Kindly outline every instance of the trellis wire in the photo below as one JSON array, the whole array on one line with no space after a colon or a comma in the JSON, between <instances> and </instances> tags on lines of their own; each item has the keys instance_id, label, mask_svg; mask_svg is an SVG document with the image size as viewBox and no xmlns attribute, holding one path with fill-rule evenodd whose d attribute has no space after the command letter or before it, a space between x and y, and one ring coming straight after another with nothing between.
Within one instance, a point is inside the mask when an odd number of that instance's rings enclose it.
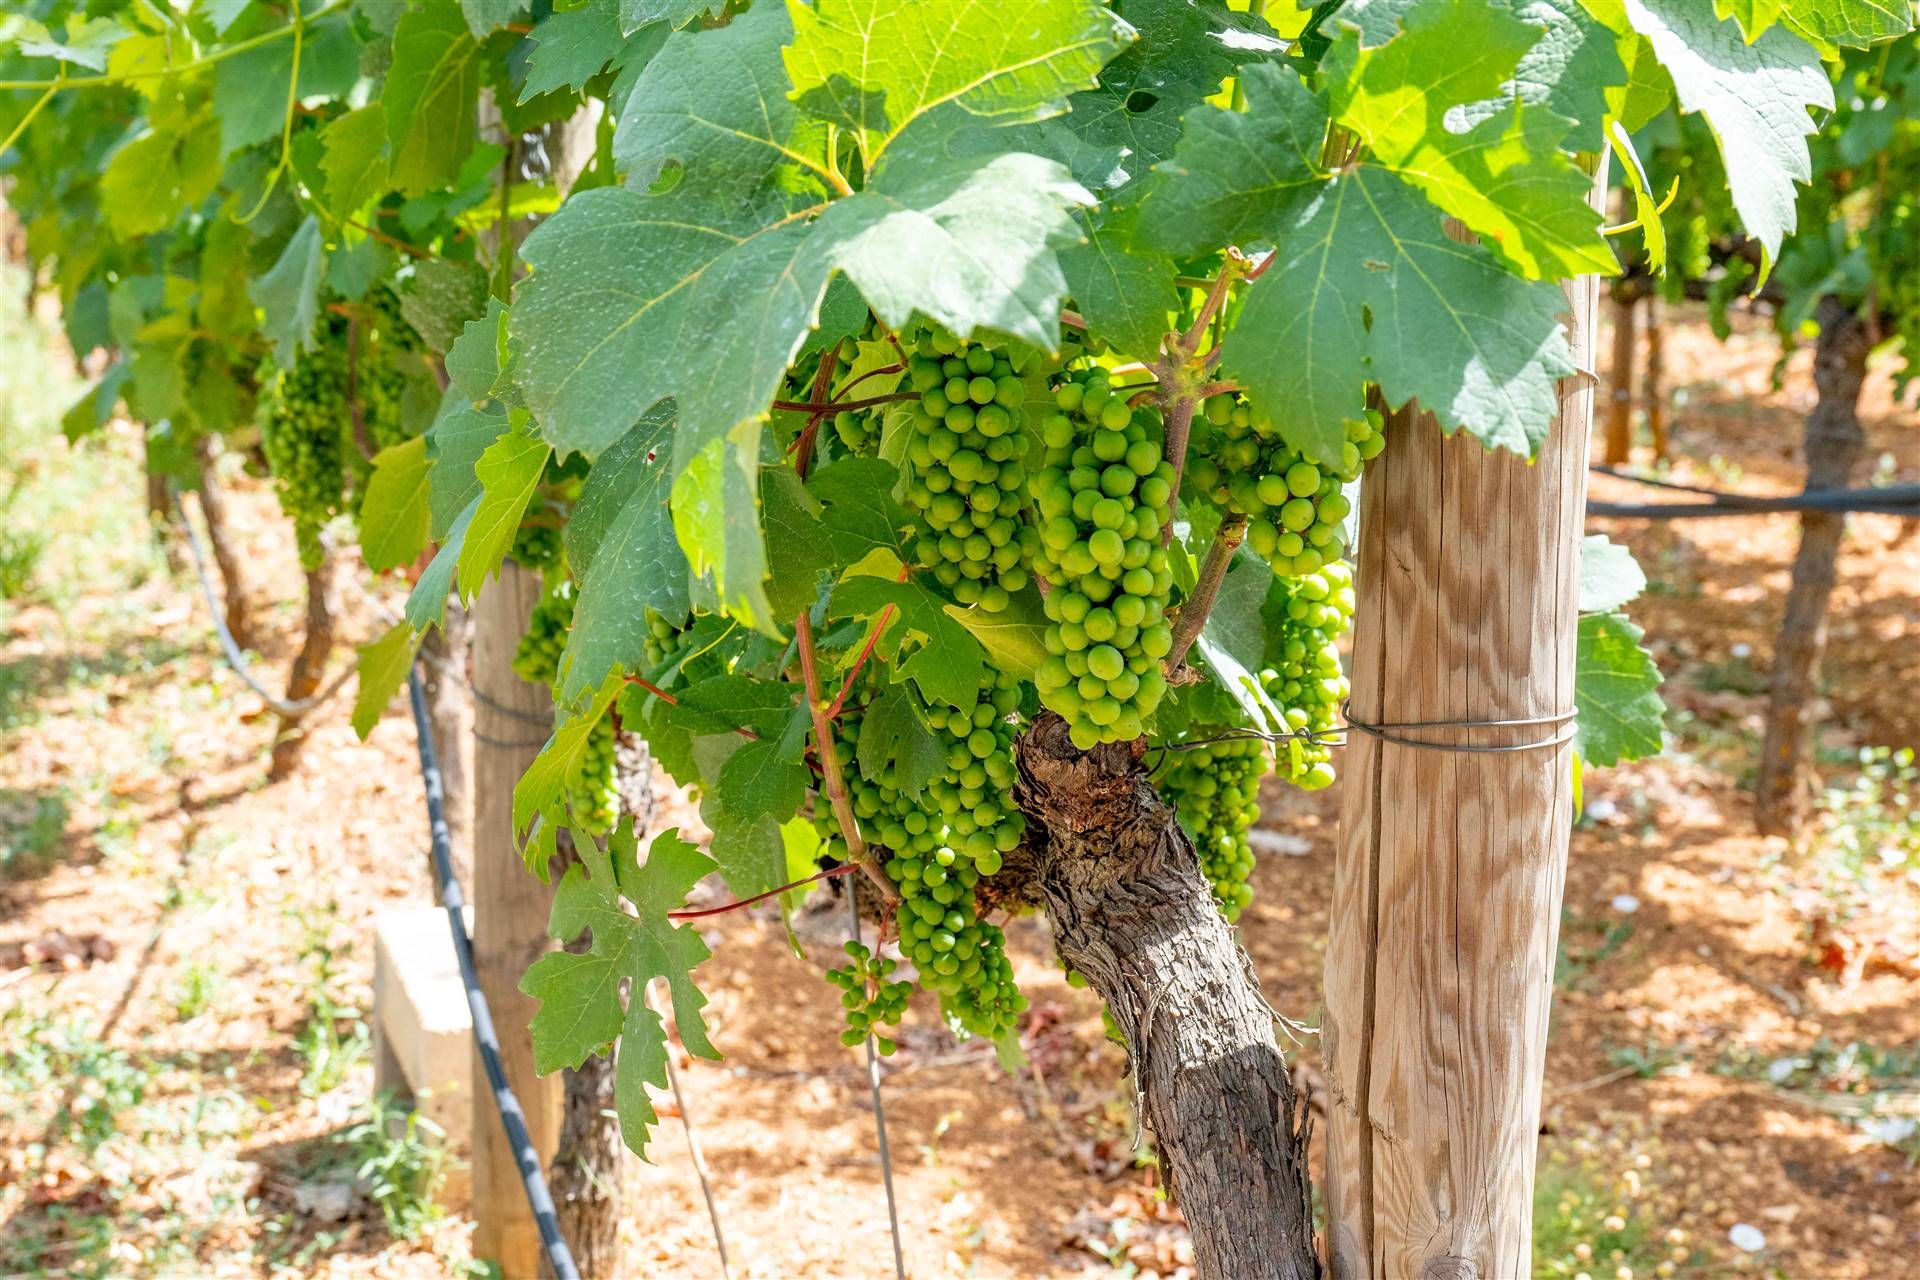
<instances>
[{"instance_id":1,"label":"trellis wire","mask_svg":"<svg viewBox=\"0 0 1920 1280\"><path fill-rule=\"evenodd\" d=\"M723 1279L732 1280L732 1273L718 1209L702 1147L697 1137L681 1086L678 1072L673 1061L674 1055L670 1050L665 1056L666 1069L670 1088L680 1115L681 1124L691 1160L703 1194L712 1228ZM654 982L647 985L648 1006L658 1012L660 1008L654 996Z\"/></svg>"},{"instance_id":2,"label":"trellis wire","mask_svg":"<svg viewBox=\"0 0 1920 1280\"><path fill-rule=\"evenodd\" d=\"M555 1280L580 1280L580 1272L558 1225L557 1212L526 1123L524 1111L505 1074L498 1037L487 1000L479 984L472 947L463 916L464 898L453 869L449 829L444 810L444 785L437 758L422 681L417 666L408 671L408 687L430 825L432 861L441 902L448 915L450 931L469 1007L473 1034L503 1128L514 1155L540 1238Z\"/></svg>"},{"instance_id":3,"label":"trellis wire","mask_svg":"<svg viewBox=\"0 0 1920 1280\"><path fill-rule=\"evenodd\" d=\"M896 1280L905 1280L903 1248L895 1195L884 1109L879 1061L874 1032L869 1028L865 1040L870 1084L875 1117L878 1150L888 1212ZM857 943L861 940L861 922L858 909L858 878L850 878L847 883L850 920L853 940Z\"/></svg>"}]
</instances>

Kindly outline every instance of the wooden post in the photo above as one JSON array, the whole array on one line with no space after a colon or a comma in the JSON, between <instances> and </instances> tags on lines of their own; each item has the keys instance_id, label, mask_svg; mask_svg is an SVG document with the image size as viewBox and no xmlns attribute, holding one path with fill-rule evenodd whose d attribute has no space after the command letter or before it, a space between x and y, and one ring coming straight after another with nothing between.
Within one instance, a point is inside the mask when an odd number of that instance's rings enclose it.
<instances>
[{"instance_id":1,"label":"wooden post","mask_svg":"<svg viewBox=\"0 0 1920 1280\"><path fill-rule=\"evenodd\" d=\"M541 593L541 576L508 561L499 580L485 585L473 609L474 751L474 843L472 892L476 968L499 1034L506 1074L524 1109L530 1135L543 1168L554 1156L561 1119L562 1081L558 1074L542 1078L535 1072L528 1026L538 1005L517 986L529 965L551 946L546 929L552 890L526 869L516 846L511 810L513 788L547 737L551 706L547 689L521 681L511 670L511 658ZM498 1262L503 1280L531 1280L539 1274L541 1248L512 1149L508 1145L490 1092L474 1088L473 1155L474 1256ZM476 1085L484 1079L476 1049L473 1070Z\"/></svg>"},{"instance_id":2,"label":"wooden post","mask_svg":"<svg viewBox=\"0 0 1920 1280\"><path fill-rule=\"evenodd\" d=\"M1608 466L1623 466L1630 460L1632 440L1633 383L1636 348L1636 312L1639 290L1631 280L1623 278L1614 281L1610 288L1612 307L1612 353L1603 459Z\"/></svg>"},{"instance_id":3,"label":"wooden post","mask_svg":"<svg viewBox=\"0 0 1920 1280\"><path fill-rule=\"evenodd\" d=\"M1806 797L1802 777L1807 745L1807 712L1817 693L1818 672L1826 641L1829 602L1836 578L1837 559L1845 528L1844 514L1809 511L1801 514L1802 533L1772 668L1769 708L1756 788L1755 824L1762 834L1787 836L1796 833L1804 815ZM1816 405L1806 422L1807 489L1846 487L1866 440L1856 413L1872 341L1868 326L1854 310L1829 295L1817 307L1820 330L1815 349Z\"/></svg>"},{"instance_id":4,"label":"wooden post","mask_svg":"<svg viewBox=\"0 0 1920 1280\"><path fill-rule=\"evenodd\" d=\"M468 679L472 624L471 616L456 600L448 599L443 627L428 630L421 644L423 680L432 732L439 749L445 804L456 873L463 885L472 885L473 817L473 771L472 710Z\"/></svg>"},{"instance_id":5,"label":"wooden post","mask_svg":"<svg viewBox=\"0 0 1920 1280\"><path fill-rule=\"evenodd\" d=\"M1651 443L1656 460L1667 460L1670 454L1664 369L1664 339L1661 301L1657 292L1650 291L1647 296L1645 325L1646 349L1641 398L1645 406Z\"/></svg>"},{"instance_id":6,"label":"wooden post","mask_svg":"<svg viewBox=\"0 0 1920 1280\"><path fill-rule=\"evenodd\" d=\"M1327 961L1323 1043L1331 1091L1326 1202L1333 1273L1344 1280L1496 1280L1530 1274L1531 1197L1551 987L1572 810L1571 746L1477 755L1404 747L1352 730L1346 754L1341 837ZM1560 411L1536 462L1488 450L1464 432L1445 440L1429 415L1405 411L1387 425L1389 445L1363 484L1351 703L1353 718L1371 724L1554 717L1572 709L1579 555L1593 383L1581 374L1562 381ZM1408 731L1424 739L1488 745L1550 740L1565 724ZM1588 276L1569 285L1573 361L1590 369L1599 282Z\"/></svg>"}]
</instances>

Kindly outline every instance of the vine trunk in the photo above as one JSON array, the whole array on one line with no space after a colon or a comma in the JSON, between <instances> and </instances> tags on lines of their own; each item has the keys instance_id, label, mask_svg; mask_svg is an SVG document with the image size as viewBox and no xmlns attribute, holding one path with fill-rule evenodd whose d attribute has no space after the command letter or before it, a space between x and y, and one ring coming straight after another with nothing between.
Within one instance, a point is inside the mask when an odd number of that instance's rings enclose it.
<instances>
[{"instance_id":1,"label":"vine trunk","mask_svg":"<svg viewBox=\"0 0 1920 1280\"><path fill-rule=\"evenodd\" d=\"M290 703L300 703L316 694L336 640L337 604L335 597L336 557L326 552L318 565L305 574L306 593L305 636L290 671L284 699ZM277 782L293 774L306 738L303 722L304 712L280 716L272 752L268 780Z\"/></svg>"}]
</instances>

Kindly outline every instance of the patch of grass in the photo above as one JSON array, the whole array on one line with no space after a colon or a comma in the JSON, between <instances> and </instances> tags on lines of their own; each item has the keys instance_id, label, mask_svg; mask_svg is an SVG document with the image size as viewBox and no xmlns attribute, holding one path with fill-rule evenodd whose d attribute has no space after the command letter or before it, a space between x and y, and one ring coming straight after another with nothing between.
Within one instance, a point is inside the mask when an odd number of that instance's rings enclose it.
<instances>
[{"instance_id":1,"label":"patch of grass","mask_svg":"<svg viewBox=\"0 0 1920 1280\"><path fill-rule=\"evenodd\" d=\"M1873 870L1920 875L1920 780L1914 749L1877 746L1860 749L1857 757L1858 771L1847 783L1828 788L1820 800L1821 828L1816 839L1816 850L1856 879Z\"/></svg>"},{"instance_id":2,"label":"patch of grass","mask_svg":"<svg viewBox=\"0 0 1920 1280\"><path fill-rule=\"evenodd\" d=\"M1782 1055L1763 1054L1737 1047L1723 1050L1711 1067L1716 1074L1741 1079L1762 1080L1810 1105L1852 1122L1862 1132L1913 1160L1920 1160L1920 1047L1888 1049L1865 1042L1835 1043L1822 1036L1801 1052Z\"/></svg>"},{"instance_id":3,"label":"patch of grass","mask_svg":"<svg viewBox=\"0 0 1920 1280\"><path fill-rule=\"evenodd\" d=\"M1625 1045L1612 1048L1609 1052L1609 1058L1616 1066L1630 1070L1635 1078L1650 1079L1665 1074L1684 1061L1689 1056L1679 1048L1650 1039L1640 1046Z\"/></svg>"},{"instance_id":4,"label":"patch of grass","mask_svg":"<svg viewBox=\"0 0 1920 1280\"><path fill-rule=\"evenodd\" d=\"M1563 921L1554 972L1555 991L1584 991L1594 971L1633 937L1633 925L1628 920L1576 917L1568 915Z\"/></svg>"},{"instance_id":5,"label":"patch of grass","mask_svg":"<svg viewBox=\"0 0 1920 1280\"><path fill-rule=\"evenodd\" d=\"M1687 1232L1674 1225L1679 1207L1658 1177L1661 1163L1656 1142L1610 1131L1591 1136L1543 1138L1534 1192L1533 1274L1543 1280L1647 1280L1695 1274L1709 1261L1694 1246Z\"/></svg>"},{"instance_id":6,"label":"patch of grass","mask_svg":"<svg viewBox=\"0 0 1920 1280\"><path fill-rule=\"evenodd\" d=\"M43 875L56 863L67 844L66 831L71 809L70 798L65 788L26 790L0 788L0 877L17 880Z\"/></svg>"},{"instance_id":7,"label":"patch of grass","mask_svg":"<svg viewBox=\"0 0 1920 1280\"><path fill-rule=\"evenodd\" d=\"M340 1135L355 1166L355 1177L369 1198L380 1208L391 1235L412 1242L445 1214L435 1198L444 1176L443 1131L431 1121L384 1095L371 1101L367 1117Z\"/></svg>"},{"instance_id":8,"label":"patch of grass","mask_svg":"<svg viewBox=\"0 0 1920 1280\"><path fill-rule=\"evenodd\" d=\"M217 968L207 961L195 960L183 973L175 985L172 997L175 1014L180 1021L188 1022L206 1012L217 1004L225 989L225 983Z\"/></svg>"},{"instance_id":9,"label":"patch of grass","mask_svg":"<svg viewBox=\"0 0 1920 1280\"><path fill-rule=\"evenodd\" d=\"M29 1012L17 1006L0 1015L0 1096L12 1095L22 1106L57 1104L47 1121L51 1138L71 1141L89 1153L119 1133L121 1116L144 1101L151 1073L125 1053L102 1042L89 1026L77 1021L56 1022L42 1013Z\"/></svg>"},{"instance_id":10,"label":"patch of grass","mask_svg":"<svg viewBox=\"0 0 1920 1280\"><path fill-rule=\"evenodd\" d=\"M297 907L288 911L303 931L299 949L300 962L309 969L308 1014L295 1038L295 1048L304 1066L300 1089L305 1096L316 1097L344 1084L355 1068L367 1061L371 1053L371 1033L359 1009L339 996L339 960L345 951L332 942L332 930L339 914L338 903L329 901L316 917Z\"/></svg>"}]
</instances>

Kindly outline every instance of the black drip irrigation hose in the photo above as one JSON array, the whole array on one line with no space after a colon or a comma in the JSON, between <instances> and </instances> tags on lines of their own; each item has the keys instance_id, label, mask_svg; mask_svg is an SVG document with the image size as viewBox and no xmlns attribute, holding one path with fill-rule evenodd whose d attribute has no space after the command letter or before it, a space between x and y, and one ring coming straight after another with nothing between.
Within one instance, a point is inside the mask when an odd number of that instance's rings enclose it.
<instances>
[{"instance_id":1,"label":"black drip irrigation hose","mask_svg":"<svg viewBox=\"0 0 1920 1280\"><path fill-rule=\"evenodd\" d=\"M1704 496L1709 501L1685 503L1629 504L1588 501L1587 513L1594 516L1657 519L1723 517L1770 513L1868 513L1920 519L1920 485L1809 490L1796 494L1774 497L1743 495L1669 481L1595 464L1588 469L1595 473L1652 487Z\"/></svg>"},{"instance_id":2,"label":"black drip irrigation hose","mask_svg":"<svg viewBox=\"0 0 1920 1280\"><path fill-rule=\"evenodd\" d=\"M409 698L416 731L431 834L432 859L441 902L447 912L452 938L471 1014L473 1033L506 1137L512 1149L554 1280L580 1280L579 1269L559 1228L557 1212L526 1123L524 1112L505 1075L499 1042L486 997L479 984L472 947L463 916L464 898L453 870L449 828L444 811L444 786L431 731L423 685L416 666L408 674Z\"/></svg>"}]
</instances>

